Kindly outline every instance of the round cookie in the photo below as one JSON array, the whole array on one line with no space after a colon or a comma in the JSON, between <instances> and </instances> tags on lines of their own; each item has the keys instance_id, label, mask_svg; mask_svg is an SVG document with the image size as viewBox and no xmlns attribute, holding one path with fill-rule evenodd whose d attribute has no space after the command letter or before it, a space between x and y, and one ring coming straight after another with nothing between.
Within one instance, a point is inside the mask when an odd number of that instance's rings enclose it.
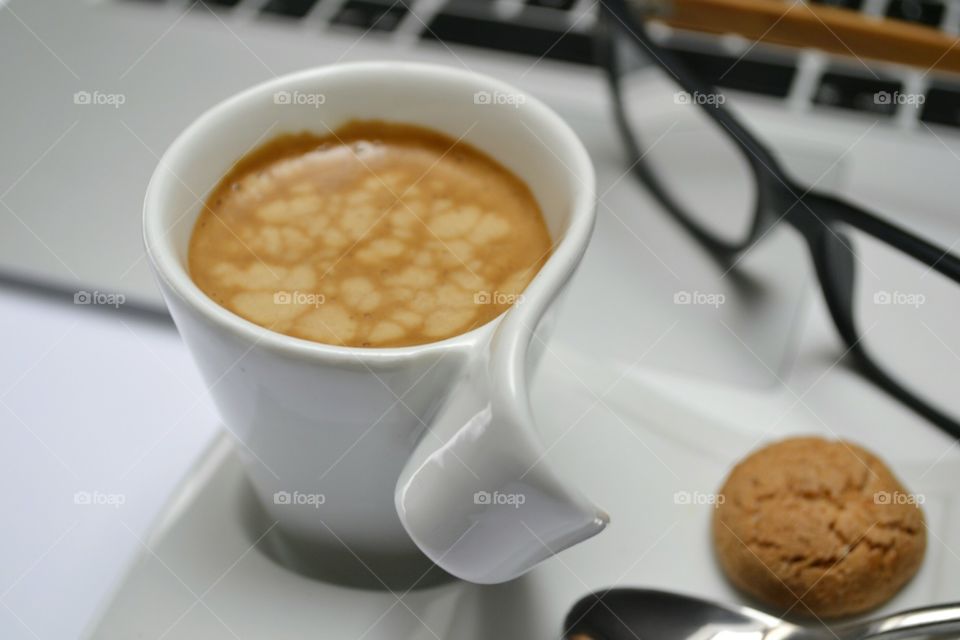
<instances>
[{"instance_id":1,"label":"round cookie","mask_svg":"<svg viewBox=\"0 0 960 640\"><path fill-rule=\"evenodd\" d=\"M724 496L715 513L713 523L713 541L718 560L729 580L740 589L783 612L831 618L854 614L876 607L892 597L918 570L925 552L926 534L922 509L882 461L856 444L806 437L783 440L755 451L733 468L720 492Z\"/></svg>"}]
</instances>

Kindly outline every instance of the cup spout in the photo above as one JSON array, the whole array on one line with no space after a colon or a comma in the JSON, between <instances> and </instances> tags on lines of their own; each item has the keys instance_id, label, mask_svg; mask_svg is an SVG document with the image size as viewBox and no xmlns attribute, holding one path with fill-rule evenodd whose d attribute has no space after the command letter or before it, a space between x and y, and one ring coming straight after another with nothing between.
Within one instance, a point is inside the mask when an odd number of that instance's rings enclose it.
<instances>
[{"instance_id":1,"label":"cup spout","mask_svg":"<svg viewBox=\"0 0 960 640\"><path fill-rule=\"evenodd\" d=\"M494 377L497 366L480 366L459 385L424 435L396 485L395 502L401 522L412 539L433 562L451 574L471 582L485 584L499 583L518 577L548 557L599 533L608 524L609 516L562 480L546 459L546 451L534 429L524 391L507 379Z\"/></svg>"}]
</instances>

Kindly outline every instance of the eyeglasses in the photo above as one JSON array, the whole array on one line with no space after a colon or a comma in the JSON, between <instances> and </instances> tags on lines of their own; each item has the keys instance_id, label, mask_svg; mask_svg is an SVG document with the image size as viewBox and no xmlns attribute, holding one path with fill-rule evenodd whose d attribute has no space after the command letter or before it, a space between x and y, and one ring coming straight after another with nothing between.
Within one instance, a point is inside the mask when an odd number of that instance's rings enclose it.
<instances>
[{"instance_id":1,"label":"eyeglasses","mask_svg":"<svg viewBox=\"0 0 960 640\"><path fill-rule=\"evenodd\" d=\"M671 50L661 46L651 37L637 8L624 0L602 0L597 48L614 96L615 114L635 174L669 213L709 250L733 263L779 223L786 222L802 235L810 252L828 309L854 363L871 381L952 436L960 439L960 287L960 258L873 214L850 202L798 184L781 167L775 155L724 106L725 96L691 72ZM697 189L689 189L690 175L696 175Z\"/></svg>"}]
</instances>

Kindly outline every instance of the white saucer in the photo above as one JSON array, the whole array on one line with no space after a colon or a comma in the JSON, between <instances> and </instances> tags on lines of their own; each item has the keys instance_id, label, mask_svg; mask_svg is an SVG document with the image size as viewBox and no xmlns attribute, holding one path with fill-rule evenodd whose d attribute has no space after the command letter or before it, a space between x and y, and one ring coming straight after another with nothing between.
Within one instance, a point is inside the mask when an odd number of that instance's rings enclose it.
<instances>
[{"instance_id":1,"label":"white saucer","mask_svg":"<svg viewBox=\"0 0 960 640\"><path fill-rule=\"evenodd\" d=\"M646 586L675 590L733 602L743 601L723 580L712 559L707 531L712 508L695 497L713 492L732 461L756 445L777 396L753 398L754 409L766 403L768 410L736 412L752 405L745 392L741 397L726 395L727 407L717 412L733 420L711 419L686 400L693 395L679 377L676 381L635 368L610 387L610 369L558 348L551 349L533 383L534 408L546 436L552 462L572 474L585 492L612 515L612 526L596 538L560 554L513 583L483 587L455 581L403 594L350 589L312 580L280 566L270 557L271 523L259 519L233 444L225 437L219 438L182 485L157 522L140 555L87 636L95 639L170 638L254 638L423 639L435 638L463 640L559 638L568 607L591 590L612 586ZM882 610L891 611L960 597L960 556L948 546L960 537L955 480L959 476L956 456L937 461L911 453L901 459L882 452L911 490L923 494L930 533L928 554L919 576ZM777 427L777 436L799 430L815 431L790 418ZM675 390L673 398L657 385Z\"/></svg>"}]
</instances>

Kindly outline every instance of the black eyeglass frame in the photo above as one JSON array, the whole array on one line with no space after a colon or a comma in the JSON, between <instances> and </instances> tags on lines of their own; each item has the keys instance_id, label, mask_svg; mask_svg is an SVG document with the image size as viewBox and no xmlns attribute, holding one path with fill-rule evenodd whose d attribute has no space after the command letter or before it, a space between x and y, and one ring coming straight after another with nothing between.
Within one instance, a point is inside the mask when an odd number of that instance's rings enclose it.
<instances>
[{"instance_id":1,"label":"black eyeglass frame","mask_svg":"<svg viewBox=\"0 0 960 640\"><path fill-rule=\"evenodd\" d=\"M729 242L701 226L671 196L645 161L640 139L627 118L620 79L624 71L618 62L616 37L625 38L673 79L681 89L692 95L714 95L718 89L701 80L671 51L659 46L648 34L643 22L635 18L625 0L601 0L596 38L598 61L605 70L614 98L615 117L630 155L632 170L661 203L699 242L716 255L728 260L747 249L782 220L800 232L807 243L830 314L855 363L870 380L953 437L960 439L960 422L909 390L879 366L864 348L857 330L853 307L855 267L854 250L849 240L836 226L838 222L853 227L897 249L960 285L960 258L842 199L798 185L783 171L775 157L720 101L696 101L697 106L723 130L741 150L755 177L757 189L754 216L746 236L740 242Z\"/></svg>"}]
</instances>

